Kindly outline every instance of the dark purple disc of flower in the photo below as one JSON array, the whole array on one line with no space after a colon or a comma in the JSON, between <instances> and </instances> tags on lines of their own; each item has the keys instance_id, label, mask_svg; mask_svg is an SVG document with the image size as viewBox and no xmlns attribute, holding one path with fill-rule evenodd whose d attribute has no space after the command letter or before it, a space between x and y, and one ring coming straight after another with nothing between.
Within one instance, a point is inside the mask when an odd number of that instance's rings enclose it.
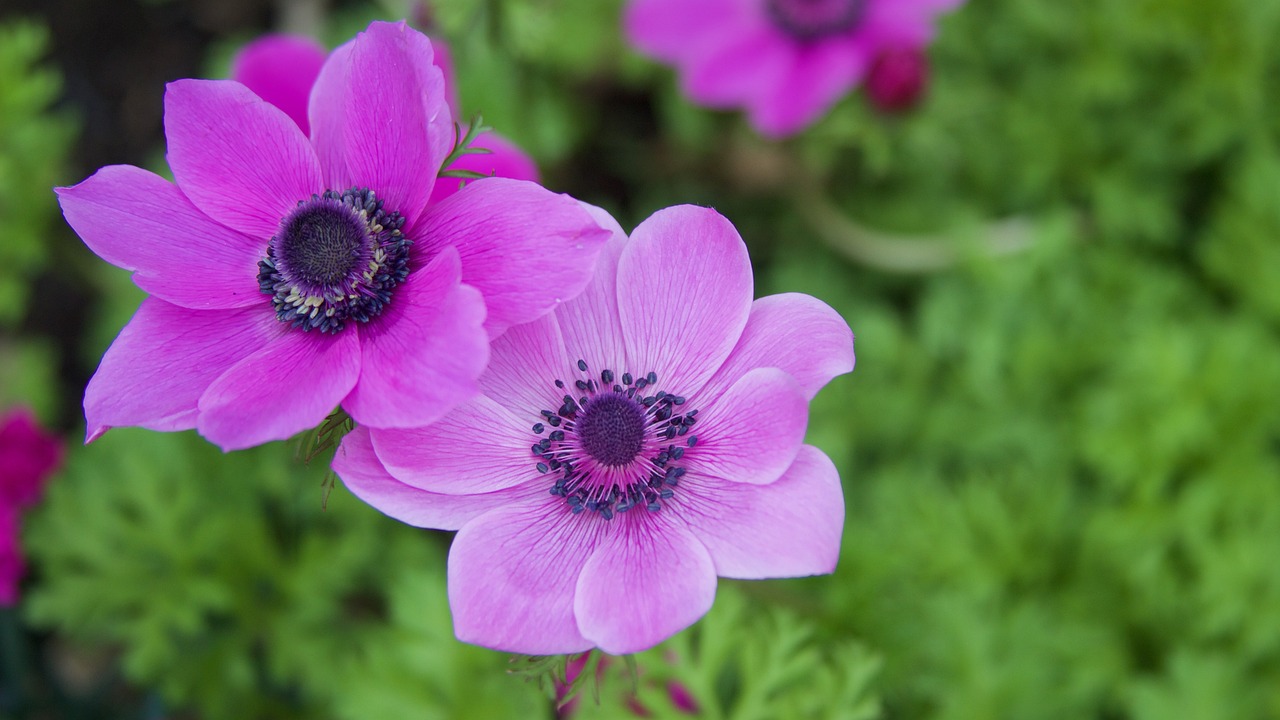
<instances>
[{"instance_id":1,"label":"dark purple disc of flower","mask_svg":"<svg viewBox=\"0 0 1280 720\"><path fill-rule=\"evenodd\" d=\"M630 0L626 17L627 38L643 53L676 67L684 94L697 103L713 108L744 108L752 125L770 138L791 135L811 124L866 77L876 57L890 50L923 50L932 39L937 16L960 5L964 0Z\"/></svg>"},{"instance_id":2,"label":"dark purple disc of flower","mask_svg":"<svg viewBox=\"0 0 1280 720\"><path fill-rule=\"evenodd\" d=\"M708 209L683 206L657 212L627 238L611 219L596 211L601 223L614 227L614 239L602 252L592 284L546 317L512 328L494 342L491 364L479 381L484 393L429 426L394 430L358 428L345 438L333 466L353 492L383 512L414 525L459 531L449 553L449 593L458 638L506 651L536 654L571 653L597 647L614 654L642 651L693 622L711 607L717 576L744 578L783 577L831 572L838 553L844 511L839 479L829 458L803 443L809 399L833 377L853 369L853 338L846 323L830 308L808 295L776 295L754 301L750 265L743 242L727 219Z\"/></svg>"},{"instance_id":3,"label":"dark purple disc of flower","mask_svg":"<svg viewBox=\"0 0 1280 720\"><path fill-rule=\"evenodd\" d=\"M477 392L492 338L548 312L586 286L598 250L608 235L575 201L527 182L495 177L474 181L462 192L438 192L437 175L456 138L445 85L429 39L401 23L377 23L318 62L314 43L277 39L236 60L236 70L271 99L233 81L182 80L169 84L165 98L165 129L174 183L132 166L108 166L75 187L57 189L65 217L91 249L113 264L134 271L134 281L150 295L104 356L84 395L89 440L115 426L136 425L158 430L195 429L227 450L289 437L320 423L337 405L369 427L409 427L432 421ZM281 70L280 57L297 59L295 76Z\"/></svg>"}]
</instances>

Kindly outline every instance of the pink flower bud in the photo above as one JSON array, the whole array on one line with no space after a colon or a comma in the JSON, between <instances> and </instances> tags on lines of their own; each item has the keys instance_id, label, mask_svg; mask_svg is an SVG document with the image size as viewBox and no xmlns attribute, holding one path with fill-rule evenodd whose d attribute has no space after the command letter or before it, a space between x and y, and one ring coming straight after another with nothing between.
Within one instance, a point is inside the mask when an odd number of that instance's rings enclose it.
<instances>
[{"instance_id":1,"label":"pink flower bud","mask_svg":"<svg viewBox=\"0 0 1280 720\"><path fill-rule=\"evenodd\" d=\"M922 48L895 48L883 52L875 59L866 81L867 94L873 106L882 113L899 113L912 109L917 105L927 88L929 79L928 59Z\"/></svg>"}]
</instances>

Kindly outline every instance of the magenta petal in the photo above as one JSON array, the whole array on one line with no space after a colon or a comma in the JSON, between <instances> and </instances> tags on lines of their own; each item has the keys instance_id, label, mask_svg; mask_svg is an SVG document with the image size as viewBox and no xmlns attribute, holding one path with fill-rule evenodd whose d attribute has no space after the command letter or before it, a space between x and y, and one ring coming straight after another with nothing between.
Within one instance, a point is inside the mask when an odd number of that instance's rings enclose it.
<instances>
[{"instance_id":1,"label":"magenta petal","mask_svg":"<svg viewBox=\"0 0 1280 720\"><path fill-rule=\"evenodd\" d=\"M687 62L687 67L681 78L683 91L695 102L714 107L727 107L744 103L756 94L759 87L775 85L791 60L787 43L777 37L778 31L763 22L748 28Z\"/></svg>"},{"instance_id":2,"label":"magenta petal","mask_svg":"<svg viewBox=\"0 0 1280 720\"><path fill-rule=\"evenodd\" d=\"M66 220L97 255L119 267L135 271L134 282L147 292L175 304L192 309L229 308L266 304L270 301L258 291L257 262L265 255L266 242L250 238L215 222L196 209L176 187L153 173L131 166L107 166L76 186L56 189Z\"/></svg>"},{"instance_id":3,"label":"magenta petal","mask_svg":"<svg viewBox=\"0 0 1280 720\"><path fill-rule=\"evenodd\" d=\"M629 357L634 373L656 372L663 388L686 395L694 394L723 362L737 342L749 315L753 291L751 268L745 245L730 222L714 210L684 205L658 211L636 228L620 259L618 273L618 304Z\"/></svg>"},{"instance_id":4,"label":"magenta petal","mask_svg":"<svg viewBox=\"0 0 1280 720\"><path fill-rule=\"evenodd\" d=\"M437 37L431 39L433 51L433 63L441 70L445 89L446 101L453 116L458 118L460 105L458 99L456 76L452 59L452 53L447 43Z\"/></svg>"},{"instance_id":5,"label":"magenta petal","mask_svg":"<svg viewBox=\"0 0 1280 720\"><path fill-rule=\"evenodd\" d=\"M574 615L574 593L582 569L606 524L597 522L575 522L564 504L549 496L500 507L464 525L454 540L449 554L447 583L456 636L459 640L507 652L543 655L581 652L594 646L579 631ZM611 568L605 577L612 578L615 571Z\"/></svg>"},{"instance_id":6,"label":"magenta petal","mask_svg":"<svg viewBox=\"0 0 1280 720\"><path fill-rule=\"evenodd\" d=\"M259 351L237 363L213 383L200 398L197 428L202 435L225 450L240 449L275 440L281 440L318 425L354 387L360 368L359 344L355 327L348 327L344 332L332 335L288 329Z\"/></svg>"},{"instance_id":7,"label":"magenta petal","mask_svg":"<svg viewBox=\"0 0 1280 720\"><path fill-rule=\"evenodd\" d=\"M560 306L555 313L570 360L584 359L601 369L609 368L624 373L630 366L626 358L626 346L619 318L617 288L617 270L619 259L628 241L627 236L615 219L602 209L582 203L582 205L599 225L611 233L597 258L593 277L580 294Z\"/></svg>"},{"instance_id":8,"label":"magenta petal","mask_svg":"<svg viewBox=\"0 0 1280 720\"><path fill-rule=\"evenodd\" d=\"M245 45L232 60L231 79L244 85L264 100L281 109L297 124L304 134L310 132L307 116L308 102L312 86L326 58L326 50L309 37L270 33Z\"/></svg>"},{"instance_id":9,"label":"magenta petal","mask_svg":"<svg viewBox=\"0 0 1280 720\"><path fill-rule=\"evenodd\" d=\"M740 0L636 0L628 6L624 21L627 37L637 48L659 59L675 61L705 52L708 46L723 43L725 39L738 35L742 22L752 18L755 9Z\"/></svg>"},{"instance_id":10,"label":"magenta petal","mask_svg":"<svg viewBox=\"0 0 1280 720\"><path fill-rule=\"evenodd\" d=\"M554 194L533 183L502 178L491 178L470 182L465 190L428 209L416 234L433 248L454 245L462 257L463 281L482 291L488 311L486 325L491 337L495 337L512 325L531 321L580 293L590 279L595 258L610 233L600 228L578 202L564 195Z\"/></svg>"},{"instance_id":11,"label":"magenta petal","mask_svg":"<svg viewBox=\"0 0 1280 720\"><path fill-rule=\"evenodd\" d=\"M839 477L833 463L817 448L806 445L801 447L794 462L779 479L766 485L750 485L688 475L680 487L684 501L671 505L707 549L720 576L743 579L793 577L831 573L838 559L844 519L844 501Z\"/></svg>"},{"instance_id":12,"label":"magenta petal","mask_svg":"<svg viewBox=\"0 0 1280 720\"><path fill-rule=\"evenodd\" d=\"M855 362L853 334L842 317L822 301L804 294L790 293L768 296L755 301L741 337L727 360L708 384L701 397L713 397L723 391L752 369L763 367L779 368L793 377L800 385L806 399L811 400L833 377L853 371Z\"/></svg>"},{"instance_id":13,"label":"magenta petal","mask_svg":"<svg viewBox=\"0 0 1280 720\"><path fill-rule=\"evenodd\" d=\"M489 360L489 345L483 326L485 307L483 298L474 288L460 284L459 258L455 250L447 248L396 288L392 299L381 316L360 328L361 371L359 381L342 406L359 423L373 427L407 427L429 424L479 391L477 380Z\"/></svg>"},{"instance_id":14,"label":"magenta petal","mask_svg":"<svg viewBox=\"0 0 1280 720\"><path fill-rule=\"evenodd\" d=\"M488 153L464 154L451 164L449 169L474 172L489 177L499 177L538 182L539 175L536 163L513 142L493 132L487 132L480 135L472 142L471 147L487 149ZM435 204L458 191L462 187L464 180L454 177L442 177L437 180L430 199L430 204Z\"/></svg>"},{"instance_id":15,"label":"magenta petal","mask_svg":"<svg viewBox=\"0 0 1280 720\"><path fill-rule=\"evenodd\" d=\"M275 233L282 218L301 200L324 189L318 160L309 142L292 120L279 109L257 97L244 86L232 81L180 80L169 84L165 96L165 127L168 144L168 160L179 188L201 211L218 222L264 242Z\"/></svg>"},{"instance_id":16,"label":"magenta petal","mask_svg":"<svg viewBox=\"0 0 1280 720\"><path fill-rule=\"evenodd\" d=\"M194 311L148 297L109 348L86 389L84 401L88 441L99 436L112 426L139 426L162 432L195 428L199 398L216 379L240 361L257 351L285 329L268 309L254 308L238 310Z\"/></svg>"},{"instance_id":17,"label":"magenta petal","mask_svg":"<svg viewBox=\"0 0 1280 720\"><path fill-rule=\"evenodd\" d=\"M761 87L749 106L751 123L762 133L771 137L781 137L797 132L817 119L858 83L869 68L871 56L865 39L859 38L852 41L843 39L829 41L810 47L795 48L787 70L772 82Z\"/></svg>"},{"instance_id":18,"label":"magenta petal","mask_svg":"<svg viewBox=\"0 0 1280 720\"><path fill-rule=\"evenodd\" d=\"M452 116L446 102L443 75L434 64L430 40L404 23L374 22L349 45L332 54L316 84L311 103L312 134L331 185L369 187L386 203L386 210L401 212L408 227L414 226L430 196L438 170L452 147L454 132Z\"/></svg>"},{"instance_id":19,"label":"magenta petal","mask_svg":"<svg viewBox=\"0 0 1280 720\"><path fill-rule=\"evenodd\" d=\"M802 388L789 374L775 368L758 368L745 374L722 395L707 404L698 420L697 446L686 455L689 470L736 482L764 484L773 482L791 465L803 441L808 419L808 403ZM698 405L701 401L695 397L690 405Z\"/></svg>"},{"instance_id":20,"label":"magenta petal","mask_svg":"<svg viewBox=\"0 0 1280 720\"><path fill-rule=\"evenodd\" d=\"M538 459L531 454L531 446L537 438L531 430L532 420L519 419L486 396L480 395L451 411L445 419L426 427L410 429L376 429L371 431L372 441L380 459L393 476L409 485L433 492L459 495L492 492L535 481L540 477L534 467ZM552 487L548 478L546 488Z\"/></svg>"},{"instance_id":21,"label":"magenta petal","mask_svg":"<svg viewBox=\"0 0 1280 720\"><path fill-rule=\"evenodd\" d=\"M358 425L352 432L345 436L333 460L332 467L350 491L362 500L390 517L415 526L445 530L457 530L467 522L489 510L509 503L519 495L510 491L477 495L450 495L428 492L403 483L391 476L377 457L367 428Z\"/></svg>"},{"instance_id":22,"label":"magenta petal","mask_svg":"<svg viewBox=\"0 0 1280 720\"><path fill-rule=\"evenodd\" d=\"M574 610L581 633L595 645L611 654L628 654L650 648L692 624L706 613L713 603L717 584L715 567L705 547L687 530L677 523L644 518L623 527L619 519L588 560L579 576L574 601Z\"/></svg>"}]
</instances>

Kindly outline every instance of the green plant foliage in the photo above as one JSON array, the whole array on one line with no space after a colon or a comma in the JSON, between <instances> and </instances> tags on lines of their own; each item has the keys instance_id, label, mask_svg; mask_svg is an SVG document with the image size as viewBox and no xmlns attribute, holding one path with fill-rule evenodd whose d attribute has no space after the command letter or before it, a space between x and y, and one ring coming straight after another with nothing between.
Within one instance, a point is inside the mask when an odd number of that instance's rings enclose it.
<instances>
[{"instance_id":1,"label":"green plant foliage","mask_svg":"<svg viewBox=\"0 0 1280 720\"><path fill-rule=\"evenodd\" d=\"M0 23L0 227L4 228L0 248L0 329L12 329L24 315L31 278L39 270L47 256L49 229L57 215L56 204L51 188L63 176L63 166L74 132L74 126L63 114L50 110L61 89L60 75L40 64L48 43L47 31L40 25L29 22Z\"/></svg>"}]
</instances>

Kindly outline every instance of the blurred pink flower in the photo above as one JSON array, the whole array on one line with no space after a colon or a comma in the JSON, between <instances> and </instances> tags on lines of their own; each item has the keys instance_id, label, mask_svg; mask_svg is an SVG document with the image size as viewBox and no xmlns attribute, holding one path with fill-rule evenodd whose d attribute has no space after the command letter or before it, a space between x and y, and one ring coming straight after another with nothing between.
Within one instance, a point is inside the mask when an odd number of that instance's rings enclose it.
<instances>
[{"instance_id":1,"label":"blurred pink flower","mask_svg":"<svg viewBox=\"0 0 1280 720\"><path fill-rule=\"evenodd\" d=\"M77 186L57 189L66 220L96 254L134 273L134 282L151 295L112 344L85 391L89 441L114 426L136 425L157 430L194 429L226 450L282 439L319 424L338 404L359 423L374 427L410 427L433 421L478 392L477 379L488 362L488 342L510 326L537 318L583 289L607 233L576 202L528 182L486 178L439 203L430 203L438 171L454 144L453 122L429 39L401 23L376 23L328 56L309 96L310 139L286 114L236 81L182 80L169 84L165 98L166 155L177 184L134 166L107 166Z\"/></svg>"},{"instance_id":2,"label":"blurred pink flower","mask_svg":"<svg viewBox=\"0 0 1280 720\"><path fill-rule=\"evenodd\" d=\"M936 15L960 5L964 0L631 0L626 17L626 31L632 43L643 52L678 68L684 93L700 105L723 108L746 108L751 123L766 136L781 137L800 131L828 110L837 100L861 82L877 56L889 48L923 49L932 39Z\"/></svg>"},{"instance_id":3,"label":"blurred pink flower","mask_svg":"<svg viewBox=\"0 0 1280 720\"><path fill-rule=\"evenodd\" d=\"M309 128L307 100L326 56L324 48L310 38L283 34L272 34L258 38L243 47L232 61L232 79L242 83L261 98L285 111L306 134ZM477 137L471 145L490 152L463 155L452 164L450 169L471 171L483 175L538 182L539 175L536 165L517 145L496 133L488 132ZM456 83L450 51L444 41L433 39L433 62L443 72L445 98L454 116L459 117ZM458 178L438 178L429 201L438 202L457 191L463 182Z\"/></svg>"},{"instance_id":4,"label":"blurred pink flower","mask_svg":"<svg viewBox=\"0 0 1280 720\"><path fill-rule=\"evenodd\" d=\"M534 322L512 328L495 343L481 394L430 426L400 430L358 428L344 439L333 466L355 494L392 517L422 527L457 530L448 561L448 587L456 634L461 640L506 651L533 654L577 653L595 647L619 655L651 647L699 619L712 605L718 576L737 578L791 577L832 572L836 562L845 513L836 469L822 452L803 443L810 398L833 377L854 368L853 337L845 321L828 306L804 294L773 295L753 302L753 279L745 245L728 220L710 209L681 206L660 211L639 225L629 239L602 210L596 216L615 232L597 264L595 279L581 295Z\"/></svg>"},{"instance_id":5,"label":"blurred pink flower","mask_svg":"<svg viewBox=\"0 0 1280 720\"><path fill-rule=\"evenodd\" d=\"M0 607L16 604L18 597L18 585L25 568L21 552L20 539L21 512L38 502L48 479L62 462L62 445L58 438L43 431L29 410L17 409L8 412L0 421Z\"/></svg>"}]
</instances>

